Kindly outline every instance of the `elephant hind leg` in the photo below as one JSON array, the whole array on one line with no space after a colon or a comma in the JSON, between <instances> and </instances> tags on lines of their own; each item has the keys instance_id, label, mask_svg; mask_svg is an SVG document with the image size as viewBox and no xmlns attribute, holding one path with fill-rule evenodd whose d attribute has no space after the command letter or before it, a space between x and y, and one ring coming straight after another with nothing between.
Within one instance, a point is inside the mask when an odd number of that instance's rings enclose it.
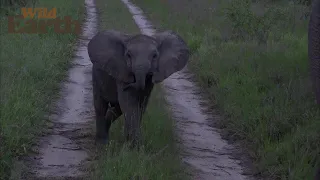
<instances>
[{"instance_id":1,"label":"elephant hind leg","mask_svg":"<svg viewBox=\"0 0 320 180\"><path fill-rule=\"evenodd\" d=\"M106 118L105 118L108 107L108 102L106 102L103 98L99 97L96 95L94 98L94 106L96 118L96 141L104 144L108 142L108 133L105 129L104 127L106 127L107 123Z\"/></svg>"},{"instance_id":2,"label":"elephant hind leg","mask_svg":"<svg viewBox=\"0 0 320 180\"><path fill-rule=\"evenodd\" d=\"M110 129L112 123L122 115L122 113L119 103L114 103L116 104L110 103L110 107L109 105L106 115L106 126L105 126L107 133L109 133L109 129Z\"/></svg>"}]
</instances>

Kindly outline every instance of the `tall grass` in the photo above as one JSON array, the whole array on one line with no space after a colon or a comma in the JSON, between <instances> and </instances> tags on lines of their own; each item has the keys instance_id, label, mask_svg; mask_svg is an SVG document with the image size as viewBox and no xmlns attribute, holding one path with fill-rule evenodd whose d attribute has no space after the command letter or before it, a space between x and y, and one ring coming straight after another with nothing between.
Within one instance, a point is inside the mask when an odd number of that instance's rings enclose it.
<instances>
[{"instance_id":1,"label":"tall grass","mask_svg":"<svg viewBox=\"0 0 320 180\"><path fill-rule=\"evenodd\" d=\"M33 4L38 0L0 0L0 3L1 7L8 6L24 6L32 4Z\"/></svg>"},{"instance_id":2,"label":"tall grass","mask_svg":"<svg viewBox=\"0 0 320 180\"><path fill-rule=\"evenodd\" d=\"M30 7L34 7L38 1L39 0L0 0L0 14L12 14L12 11L16 11L18 8L22 7L26 7L26 6Z\"/></svg>"}]
</instances>

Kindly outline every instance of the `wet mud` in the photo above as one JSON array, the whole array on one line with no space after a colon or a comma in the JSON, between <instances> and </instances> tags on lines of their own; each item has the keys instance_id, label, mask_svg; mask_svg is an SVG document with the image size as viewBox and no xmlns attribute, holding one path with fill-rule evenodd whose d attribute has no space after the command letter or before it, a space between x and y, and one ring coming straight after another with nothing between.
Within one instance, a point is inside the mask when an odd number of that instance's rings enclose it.
<instances>
[{"instance_id":1,"label":"wet mud","mask_svg":"<svg viewBox=\"0 0 320 180\"><path fill-rule=\"evenodd\" d=\"M213 122L218 120L220 118L218 114L213 113L207 114L208 111L203 104L210 104L201 97L198 87L192 82L190 73L185 69L172 75L162 83L165 94L166 101L168 102L176 127L177 133L179 137L178 145L182 147L181 153L181 157L184 163L188 166L190 170L189 174L192 179L215 180L239 180L252 179L242 174L244 170L239 161L233 158L232 154L237 150L226 141L222 139L218 129L212 127ZM150 35L155 33L154 29L144 16L142 10L127 0L122 0L132 14L133 18L143 34Z\"/></svg>"},{"instance_id":2,"label":"wet mud","mask_svg":"<svg viewBox=\"0 0 320 180\"><path fill-rule=\"evenodd\" d=\"M29 180L53 180L57 179L62 180L73 180L88 179L87 166L91 159L90 153L93 149L91 148L94 144L93 140L92 127L94 116L93 112L91 76L91 69L92 65L89 59L87 51L87 44L96 32L97 24L97 18L94 0L85 0L86 16L81 35L76 48L76 52L72 61L72 67L69 71L68 78L62 85L60 95L60 99L58 99L53 108L53 111L49 118L51 128L39 139L39 143L34 148L35 154L29 156L26 163L27 169L18 179Z\"/></svg>"}]
</instances>

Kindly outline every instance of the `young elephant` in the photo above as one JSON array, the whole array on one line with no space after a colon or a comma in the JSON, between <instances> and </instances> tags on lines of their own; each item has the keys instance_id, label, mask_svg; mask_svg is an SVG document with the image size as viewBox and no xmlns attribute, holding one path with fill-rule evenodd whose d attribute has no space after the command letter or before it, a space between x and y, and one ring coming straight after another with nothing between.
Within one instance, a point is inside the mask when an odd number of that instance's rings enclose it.
<instances>
[{"instance_id":1,"label":"young elephant","mask_svg":"<svg viewBox=\"0 0 320 180\"><path fill-rule=\"evenodd\" d=\"M161 82L172 74L182 69L186 64L189 58L189 50L183 39L178 35L171 31L167 31L150 36L140 34L134 35L129 35L113 30L100 32L91 39L88 45L88 52L90 59L93 64L92 73L94 105L96 116L96 138L98 142L107 143L109 136L109 129L113 121L123 114L125 118L125 135L127 140L132 142L133 147L139 143L140 135L140 127L142 116L146 108L150 94L151 94L154 84Z\"/></svg>"},{"instance_id":2,"label":"young elephant","mask_svg":"<svg viewBox=\"0 0 320 180\"><path fill-rule=\"evenodd\" d=\"M311 77L316 98L317 104L320 105L320 0L313 0L312 5L312 9L310 17L309 25L308 30L308 51L310 63Z\"/></svg>"}]
</instances>

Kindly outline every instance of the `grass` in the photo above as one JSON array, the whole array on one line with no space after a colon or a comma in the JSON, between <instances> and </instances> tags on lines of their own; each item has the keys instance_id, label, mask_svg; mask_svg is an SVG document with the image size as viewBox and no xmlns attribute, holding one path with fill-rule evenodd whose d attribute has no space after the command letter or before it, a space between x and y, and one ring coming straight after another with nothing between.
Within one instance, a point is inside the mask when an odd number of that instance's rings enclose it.
<instances>
[{"instance_id":1,"label":"grass","mask_svg":"<svg viewBox=\"0 0 320 180\"><path fill-rule=\"evenodd\" d=\"M186 179L182 173L182 165L179 158L175 155L177 154L174 144L174 139L173 122L169 117L164 107L164 102L160 87L156 87L152 94L146 113L143 119L143 127L142 131L143 135L143 148L139 151L136 150L132 151L128 149L127 144L124 143L123 128L124 121L123 117L117 120L111 127L110 136L111 140L110 144L102 154L98 162L94 168L92 176L93 179L116 180L125 180L134 178L158 180L162 179L171 180ZM111 0L107 1L101 0L96 0L99 14L99 30L113 29L128 33L141 33L134 22L131 15L125 5L120 0Z\"/></svg>"},{"instance_id":2,"label":"grass","mask_svg":"<svg viewBox=\"0 0 320 180\"><path fill-rule=\"evenodd\" d=\"M45 127L46 118L44 118L48 111L53 98L57 95L60 81L64 78L68 69L73 50L73 46L75 42L77 35L73 34L56 34L51 28L47 34L9 34L7 31L7 18L1 10L1 22L0 35L1 43L0 58L1 86L0 93L1 93L0 114L0 179L9 179L10 173L14 160L18 157L25 154L30 149L34 139ZM36 7L57 7L57 16L61 16L70 15L74 19L82 20L84 3L76 0L57 0L53 1L39 0ZM20 11L15 12L11 11L10 15L20 14Z\"/></svg>"},{"instance_id":3,"label":"grass","mask_svg":"<svg viewBox=\"0 0 320 180\"><path fill-rule=\"evenodd\" d=\"M258 174L270 179L282 179L299 180L312 179L315 173L315 168L320 166L320 109L315 105L314 97L309 80L307 52L307 28L308 18L305 18L309 8L300 4L284 1L273 2L242 0L231 0L227 1L219 0L177 1L163 0L132 0L135 4L142 8L147 16L159 30L171 29L182 35L187 41L193 54L189 67L196 75L201 86L208 92L213 103L218 105L225 118L219 123L229 134L229 138L245 142L249 150L249 154L253 159Z\"/></svg>"}]
</instances>

